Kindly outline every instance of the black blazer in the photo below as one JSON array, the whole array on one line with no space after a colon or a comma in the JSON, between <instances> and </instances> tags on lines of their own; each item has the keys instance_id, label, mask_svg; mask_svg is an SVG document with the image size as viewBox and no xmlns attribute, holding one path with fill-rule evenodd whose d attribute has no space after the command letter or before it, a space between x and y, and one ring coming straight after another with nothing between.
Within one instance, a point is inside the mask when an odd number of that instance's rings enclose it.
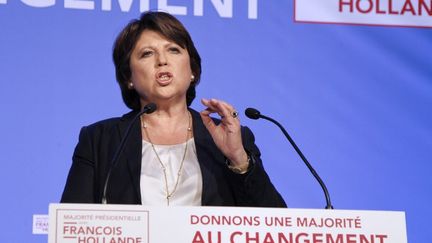
<instances>
[{"instance_id":1,"label":"black blazer","mask_svg":"<svg viewBox=\"0 0 432 243\"><path fill-rule=\"evenodd\" d=\"M254 136L248 127L241 127L243 143L245 149L251 158L251 167L248 173L242 175L234 173L227 168L224 155L219 151L205 126L198 112L190 109L192 115L194 136L197 155L202 175L202 205L221 206L253 206L276 207L286 207L285 202L272 184L262 165L260 157L260 151L254 143ZM133 111L118 118L107 119L82 128L79 137L79 141L74 151L72 163L61 200L64 203L100 203L107 174L110 168L110 162L126 129L137 112ZM118 163L112 172L107 191L107 197L108 203L119 204L141 204L141 196L140 183L142 140L139 118L133 125L130 135L120 156ZM220 122L216 118L214 122Z\"/></svg>"}]
</instances>

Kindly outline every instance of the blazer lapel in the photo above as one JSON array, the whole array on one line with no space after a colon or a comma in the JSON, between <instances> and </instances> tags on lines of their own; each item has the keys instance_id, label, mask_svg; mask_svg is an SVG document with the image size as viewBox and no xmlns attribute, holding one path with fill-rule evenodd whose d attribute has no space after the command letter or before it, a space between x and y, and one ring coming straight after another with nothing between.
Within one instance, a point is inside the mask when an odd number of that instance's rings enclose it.
<instances>
[{"instance_id":1,"label":"blazer lapel","mask_svg":"<svg viewBox=\"0 0 432 243\"><path fill-rule=\"evenodd\" d=\"M141 131L140 120L138 117L132 125L129 135L125 143L124 149L120 157L120 161L126 162L135 192L140 204L141 204L140 181L141 168L142 146L142 138ZM122 138L125 134L127 129L131 123L133 119L138 113L134 111L123 116L119 124L120 137ZM124 181L127 178L123 178Z\"/></svg>"},{"instance_id":2,"label":"blazer lapel","mask_svg":"<svg viewBox=\"0 0 432 243\"><path fill-rule=\"evenodd\" d=\"M220 167L220 163L224 163L224 156L217 148L210 134L207 129L204 125L199 113L191 109L190 110L193 120L193 128L195 144L196 148L197 156L199 162L202 175L203 184L202 195L202 205L208 205L216 203L220 200L217 185L218 185L217 180L222 178L221 175L217 175L217 172L221 170L215 167Z\"/></svg>"}]
</instances>

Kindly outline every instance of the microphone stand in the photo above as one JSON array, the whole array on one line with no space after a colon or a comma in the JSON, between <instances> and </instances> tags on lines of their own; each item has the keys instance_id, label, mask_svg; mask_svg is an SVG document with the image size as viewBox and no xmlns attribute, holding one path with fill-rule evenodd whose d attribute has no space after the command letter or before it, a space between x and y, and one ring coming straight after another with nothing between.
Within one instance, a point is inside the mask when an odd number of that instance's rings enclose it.
<instances>
[{"instance_id":1,"label":"microphone stand","mask_svg":"<svg viewBox=\"0 0 432 243\"><path fill-rule=\"evenodd\" d=\"M101 201L102 204L107 204L107 196L106 196L108 185L109 180L113 170L116 166L118 162L118 160L124 148L127 139L134 123L142 114L149 114L153 112L157 109L156 105L153 103L149 103L133 118L126 130L124 136L123 136L119 145L111 161L111 165L109 170L104 184L103 193Z\"/></svg>"},{"instance_id":2,"label":"microphone stand","mask_svg":"<svg viewBox=\"0 0 432 243\"><path fill-rule=\"evenodd\" d=\"M247 110L246 108L246 114L249 118L254 119L262 118L271 122L277 125L289 141L296 151L301 158L312 174L316 179L320 185L325 195L326 201L326 205L325 209L333 209L331 202L329 193L325 184L309 162L298 147L294 141L290 136L283 126L277 121L270 117L263 115L257 110L252 108L248 108Z\"/></svg>"}]
</instances>

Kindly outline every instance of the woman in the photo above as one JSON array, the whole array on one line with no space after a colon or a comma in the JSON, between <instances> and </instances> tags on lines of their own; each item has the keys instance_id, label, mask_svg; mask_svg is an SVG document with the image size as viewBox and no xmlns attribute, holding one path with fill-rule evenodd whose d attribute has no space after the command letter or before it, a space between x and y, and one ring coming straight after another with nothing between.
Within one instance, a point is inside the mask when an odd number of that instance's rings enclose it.
<instances>
[{"instance_id":1,"label":"woman","mask_svg":"<svg viewBox=\"0 0 432 243\"><path fill-rule=\"evenodd\" d=\"M193 205L286 207L285 203L270 181L262 165L259 151L255 144L253 135L249 129L241 126L235 110L230 104L216 99L201 99L202 104L208 108L198 113L189 107L195 97L195 86L200 82L201 68L200 57L186 29L176 18L164 12L145 12L140 18L129 23L118 36L114 45L113 55L116 71L116 77L121 89L124 102L132 111L119 118L108 119L82 128L73 157L73 161L62 197L61 202L100 203L104 193L104 186L113 156L127 127L131 124L131 131L117 164L113 167L107 187L106 196L108 203L155 205ZM133 119L143 107L150 103L154 103L158 106L155 112L143 115L132 124ZM210 118L211 113L217 113L222 119Z\"/></svg>"}]
</instances>

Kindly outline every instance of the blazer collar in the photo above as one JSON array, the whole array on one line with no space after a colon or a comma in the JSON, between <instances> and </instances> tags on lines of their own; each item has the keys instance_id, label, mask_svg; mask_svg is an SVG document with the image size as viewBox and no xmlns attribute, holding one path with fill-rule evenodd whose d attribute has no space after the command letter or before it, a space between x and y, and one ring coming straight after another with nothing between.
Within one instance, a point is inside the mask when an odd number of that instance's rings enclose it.
<instances>
[{"instance_id":1,"label":"blazer collar","mask_svg":"<svg viewBox=\"0 0 432 243\"><path fill-rule=\"evenodd\" d=\"M128 167L134 189L140 204L141 204L140 180L141 170L142 143L141 123L139 118L133 122L129 136L125 144L124 149L122 153L121 160L127 162ZM134 117L137 115L139 111L131 111L120 118L119 126L120 140L124 136L126 131L128 127L131 123Z\"/></svg>"}]
</instances>

